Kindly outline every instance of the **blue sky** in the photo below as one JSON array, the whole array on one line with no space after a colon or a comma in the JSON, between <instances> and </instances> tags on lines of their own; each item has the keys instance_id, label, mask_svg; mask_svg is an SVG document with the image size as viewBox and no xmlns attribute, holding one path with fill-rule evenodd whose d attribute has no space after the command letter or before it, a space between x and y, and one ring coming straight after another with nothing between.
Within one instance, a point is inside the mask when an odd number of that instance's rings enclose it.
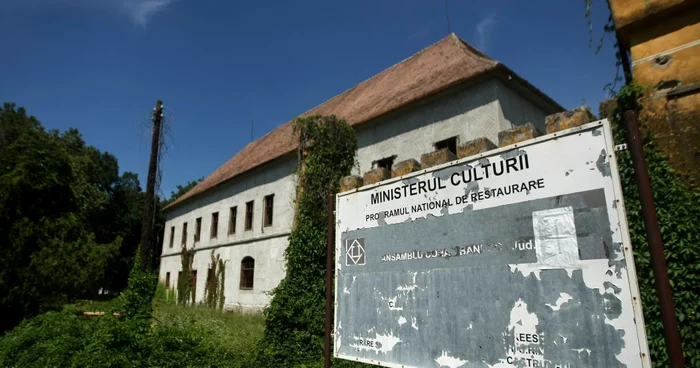
<instances>
[{"instance_id":1,"label":"blue sky","mask_svg":"<svg viewBox=\"0 0 700 368\"><path fill-rule=\"evenodd\" d=\"M448 35L444 0L270 1L163 0L0 0L0 102L9 101L25 107L48 128L78 127L88 143L118 156L121 171L137 171L145 188L149 148L148 116L157 98L164 100L169 130L161 191L168 196L175 186L210 173L250 142L252 121L254 138L260 137L272 129ZM595 110L606 94L602 87L615 78L615 60L610 41L597 56L588 46L588 31L583 0L498 0L480 1L448 0L451 30L466 41L505 64L567 108L579 107L584 101ZM604 1L594 1L593 20L597 36L608 16Z\"/></svg>"}]
</instances>

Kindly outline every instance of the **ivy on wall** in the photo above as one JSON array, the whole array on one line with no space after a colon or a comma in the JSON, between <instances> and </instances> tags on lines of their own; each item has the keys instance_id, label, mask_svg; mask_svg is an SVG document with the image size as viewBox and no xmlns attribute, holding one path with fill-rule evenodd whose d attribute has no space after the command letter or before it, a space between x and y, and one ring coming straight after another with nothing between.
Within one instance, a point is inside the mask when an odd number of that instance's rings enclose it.
<instances>
[{"instance_id":1,"label":"ivy on wall","mask_svg":"<svg viewBox=\"0 0 700 368\"><path fill-rule=\"evenodd\" d=\"M194 248L189 249L184 243L181 253L181 272L178 276L177 285L177 304L180 305L185 306L189 304L194 304L195 300L194 274L192 268L195 252Z\"/></svg>"},{"instance_id":2,"label":"ivy on wall","mask_svg":"<svg viewBox=\"0 0 700 368\"><path fill-rule=\"evenodd\" d=\"M682 183L680 177L669 164L666 155L657 147L653 135L645 128L646 122L642 113L640 120L647 167L650 177L664 249L677 317L680 329L686 364L689 367L700 367L700 194L693 188L685 187ZM652 362L654 367L668 367L669 363L665 345L658 298L655 290L653 273L651 268L650 255L643 221L639 196L629 150L617 152L617 156L634 254ZM617 106L612 117L615 140L617 144L624 143L626 139L622 117L624 112L629 110L644 111L639 101L644 91L642 87L635 85L629 85L622 88L617 96Z\"/></svg>"},{"instance_id":3,"label":"ivy on wall","mask_svg":"<svg viewBox=\"0 0 700 368\"><path fill-rule=\"evenodd\" d=\"M225 302L224 291L225 279L225 261L223 261L217 253L216 257L213 248L210 255L210 264L208 269L207 278L205 286L205 298L204 296L205 305L210 308L222 310Z\"/></svg>"},{"instance_id":4,"label":"ivy on wall","mask_svg":"<svg viewBox=\"0 0 700 368\"><path fill-rule=\"evenodd\" d=\"M295 137L299 139L299 167L297 171L297 189L295 223L289 238L289 245L285 252L286 276L272 292L273 299L265 311L265 336L259 351L257 366L275 367L310 366L322 366L323 358L325 307L325 270L328 223L327 199L330 194L337 193L339 180L350 173L355 163L357 144L354 130L343 120L334 116L313 116L295 120L293 125ZM334 361L334 365L344 363Z\"/></svg>"}]
</instances>

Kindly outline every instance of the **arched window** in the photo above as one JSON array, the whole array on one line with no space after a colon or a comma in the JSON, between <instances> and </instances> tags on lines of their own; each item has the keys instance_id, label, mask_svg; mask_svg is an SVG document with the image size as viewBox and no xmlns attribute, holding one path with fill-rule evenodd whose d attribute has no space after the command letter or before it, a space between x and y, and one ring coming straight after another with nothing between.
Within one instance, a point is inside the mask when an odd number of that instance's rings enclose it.
<instances>
[{"instance_id":1,"label":"arched window","mask_svg":"<svg viewBox=\"0 0 700 368\"><path fill-rule=\"evenodd\" d=\"M255 261L252 257L246 256L241 262L240 287L240 289L253 289L254 281L254 273Z\"/></svg>"}]
</instances>

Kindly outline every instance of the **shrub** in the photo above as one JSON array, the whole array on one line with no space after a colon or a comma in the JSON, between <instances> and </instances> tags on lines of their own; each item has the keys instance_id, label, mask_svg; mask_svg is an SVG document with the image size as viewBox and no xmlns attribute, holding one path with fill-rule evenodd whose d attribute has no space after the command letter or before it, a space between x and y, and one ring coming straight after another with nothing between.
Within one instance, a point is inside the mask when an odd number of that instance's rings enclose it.
<instances>
[{"instance_id":1,"label":"shrub","mask_svg":"<svg viewBox=\"0 0 700 368\"><path fill-rule=\"evenodd\" d=\"M285 252L286 276L272 292L273 299L265 311L265 335L257 361L258 366L292 366L315 365L323 360L323 351L325 310L325 268L328 212L327 199L330 194L337 192L339 180L350 172L355 163L356 140L353 129L344 121L334 116L328 117L315 116L294 120L294 131L299 140L300 168L297 173L298 181L295 218L295 225L289 238L289 245Z\"/></svg>"}]
</instances>

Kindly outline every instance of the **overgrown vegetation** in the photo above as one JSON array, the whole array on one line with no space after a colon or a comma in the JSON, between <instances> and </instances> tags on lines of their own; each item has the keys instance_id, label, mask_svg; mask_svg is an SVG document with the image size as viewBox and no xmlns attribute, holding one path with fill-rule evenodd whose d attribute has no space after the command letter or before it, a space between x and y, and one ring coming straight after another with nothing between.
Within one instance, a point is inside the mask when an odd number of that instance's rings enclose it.
<instances>
[{"instance_id":1,"label":"overgrown vegetation","mask_svg":"<svg viewBox=\"0 0 700 368\"><path fill-rule=\"evenodd\" d=\"M224 313L201 307L182 308L158 299L154 304L153 317L148 319L127 319L108 316L91 319L85 319L75 314L75 307L71 306L60 312L49 312L23 322L19 327L0 339L0 366L5 367L161 367L254 367L256 347L263 335L263 316L258 314Z\"/></svg>"},{"instance_id":2,"label":"overgrown vegetation","mask_svg":"<svg viewBox=\"0 0 700 368\"><path fill-rule=\"evenodd\" d=\"M218 254L215 257L215 251L212 249L210 256L210 263L205 286L204 303L206 307L222 310L225 302L224 290L225 282L225 266L226 262L222 260Z\"/></svg>"},{"instance_id":3,"label":"overgrown vegetation","mask_svg":"<svg viewBox=\"0 0 700 368\"><path fill-rule=\"evenodd\" d=\"M285 252L287 271L285 278L272 292L273 299L265 311L265 336L260 348L257 367L288 367L304 365L317 366L323 362L326 245L328 226L327 200L329 195L337 192L340 178L349 174L355 163L356 140L353 129L344 121L334 116L328 117L314 116L295 120L293 127L296 135L299 139L300 167L297 174L298 178L295 225L289 238L289 245Z\"/></svg>"},{"instance_id":4,"label":"overgrown vegetation","mask_svg":"<svg viewBox=\"0 0 700 368\"><path fill-rule=\"evenodd\" d=\"M646 162L650 177L659 222L678 321L680 328L687 367L700 367L700 259L700 194L695 189L685 187L677 174L669 164L666 156L657 146L653 136L647 130L643 137ZM617 155L634 253L652 362L654 367L669 367L668 357L666 353L660 314L659 302L655 290L654 279L650 263L650 255L641 210L640 202L629 151L619 151ZM640 111L644 107L638 104L644 88L634 85L629 85L622 88L617 97L617 107L613 116L615 140L618 144L626 141L622 117L624 112L628 110ZM641 118L640 123L644 132L645 121Z\"/></svg>"},{"instance_id":5,"label":"overgrown vegetation","mask_svg":"<svg viewBox=\"0 0 700 368\"><path fill-rule=\"evenodd\" d=\"M126 286L140 234L140 209L144 197L136 174L128 172L119 175L118 161L114 156L86 144L76 129L64 131L46 130L36 118L11 103L5 103L0 109L0 313L0 331L12 328L24 318L52 308L60 308L62 304L80 298L99 298L101 291L118 292Z\"/></svg>"},{"instance_id":6,"label":"overgrown vegetation","mask_svg":"<svg viewBox=\"0 0 700 368\"><path fill-rule=\"evenodd\" d=\"M192 266L194 261L195 249L193 248L187 248L186 244L182 244L181 257L181 270L178 275L177 286L177 297L178 305L185 306L189 304L194 304L195 300L195 294L194 275Z\"/></svg>"}]
</instances>

